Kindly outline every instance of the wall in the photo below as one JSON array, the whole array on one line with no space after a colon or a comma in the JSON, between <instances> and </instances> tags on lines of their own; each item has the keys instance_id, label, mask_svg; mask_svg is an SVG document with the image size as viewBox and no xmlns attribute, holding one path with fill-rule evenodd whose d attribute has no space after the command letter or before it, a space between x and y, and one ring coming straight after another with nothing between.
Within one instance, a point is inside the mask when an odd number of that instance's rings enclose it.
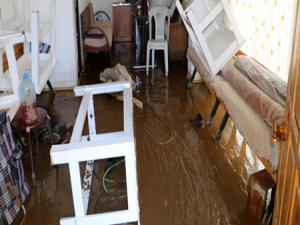
<instances>
[{"instance_id":1,"label":"wall","mask_svg":"<svg viewBox=\"0 0 300 225\"><path fill-rule=\"evenodd\" d=\"M18 2L16 1L0 0L0 4L1 12L2 22L5 23L13 19L13 17L16 12L15 12L17 7L15 5L17 4L18 6Z\"/></svg>"},{"instance_id":2,"label":"wall","mask_svg":"<svg viewBox=\"0 0 300 225\"><path fill-rule=\"evenodd\" d=\"M57 65L54 73L51 79L55 87L68 87L77 85L78 75L78 59L76 34L76 30L75 9L74 0L58 0L56 10L56 21L57 19L56 28L56 47ZM41 1L37 0L35 1Z\"/></svg>"},{"instance_id":3,"label":"wall","mask_svg":"<svg viewBox=\"0 0 300 225\"><path fill-rule=\"evenodd\" d=\"M77 45L76 37L75 14L75 9L74 0L56 0L56 21L57 19L56 28L56 56L57 64L54 73L52 74L51 79L53 86L58 88L71 87L77 85L78 76ZM29 0L32 9L40 11L42 15L48 14L50 10L50 0ZM12 16L13 9L11 0L0 0L0 7L4 8L3 12L3 21L9 21ZM84 3L81 1L88 1L86 0L79 0L79 2Z\"/></svg>"},{"instance_id":4,"label":"wall","mask_svg":"<svg viewBox=\"0 0 300 225\"><path fill-rule=\"evenodd\" d=\"M112 19L112 4L118 2L125 2L125 0L91 0L92 4L93 2L93 7L95 12L98 11L104 11L108 13L111 19Z\"/></svg>"}]
</instances>

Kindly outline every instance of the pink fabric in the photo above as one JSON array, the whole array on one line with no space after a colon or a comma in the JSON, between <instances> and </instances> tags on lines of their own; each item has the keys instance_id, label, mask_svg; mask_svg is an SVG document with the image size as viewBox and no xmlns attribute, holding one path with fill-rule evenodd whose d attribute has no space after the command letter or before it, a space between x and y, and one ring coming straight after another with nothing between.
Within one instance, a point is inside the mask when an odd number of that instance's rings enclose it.
<instances>
[{"instance_id":1,"label":"pink fabric","mask_svg":"<svg viewBox=\"0 0 300 225\"><path fill-rule=\"evenodd\" d=\"M258 115L272 127L275 121L280 124L283 122L285 114L284 111L284 107L283 107L268 96L263 92L255 85L244 76L233 64L233 62L229 62L224 68L221 73L225 80L231 84L231 85L236 91L251 107Z\"/></svg>"}]
</instances>

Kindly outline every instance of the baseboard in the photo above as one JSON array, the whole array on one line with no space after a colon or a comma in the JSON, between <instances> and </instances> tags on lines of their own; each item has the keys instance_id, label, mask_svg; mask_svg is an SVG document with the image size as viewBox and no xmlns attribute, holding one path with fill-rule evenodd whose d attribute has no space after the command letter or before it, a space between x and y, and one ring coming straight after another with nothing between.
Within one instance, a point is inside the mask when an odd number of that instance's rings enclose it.
<instances>
[{"instance_id":1,"label":"baseboard","mask_svg":"<svg viewBox=\"0 0 300 225\"><path fill-rule=\"evenodd\" d=\"M77 84L76 81L51 81L51 83L53 87L54 90L73 90L74 87L78 85ZM43 90L44 91L49 91L49 89L47 85L46 85Z\"/></svg>"}]
</instances>

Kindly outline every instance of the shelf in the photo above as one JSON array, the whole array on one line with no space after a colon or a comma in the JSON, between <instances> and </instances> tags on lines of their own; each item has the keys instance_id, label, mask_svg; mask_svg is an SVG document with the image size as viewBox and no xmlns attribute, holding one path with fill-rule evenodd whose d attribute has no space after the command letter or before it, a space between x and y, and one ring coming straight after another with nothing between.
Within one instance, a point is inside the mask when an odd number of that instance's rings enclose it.
<instances>
[{"instance_id":1,"label":"shelf","mask_svg":"<svg viewBox=\"0 0 300 225\"><path fill-rule=\"evenodd\" d=\"M15 31L5 30L0 30L0 41L7 40L7 39L16 37L20 35L20 33Z\"/></svg>"},{"instance_id":2,"label":"shelf","mask_svg":"<svg viewBox=\"0 0 300 225\"><path fill-rule=\"evenodd\" d=\"M38 87L35 87L37 94L40 94L47 81L49 78L55 67L55 60L53 55L49 54L40 54L39 67ZM25 70L30 69L31 69L31 55L30 53L26 53L18 59L17 64L19 79L21 81ZM3 91L10 91L12 90L10 71L8 70L2 75L0 75L0 90Z\"/></svg>"},{"instance_id":3,"label":"shelf","mask_svg":"<svg viewBox=\"0 0 300 225\"><path fill-rule=\"evenodd\" d=\"M19 108L20 104L18 97L14 95L9 95L7 96L1 96L0 99L0 109L3 110L7 111L7 114L11 120L13 119Z\"/></svg>"},{"instance_id":4,"label":"shelf","mask_svg":"<svg viewBox=\"0 0 300 225\"><path fill-rule=\"evenodd\" d=\"M31 26L30 22L17 20L4 26L5 29L7 30L11 30L19 32L21 32L25 31L26 37L26 38L29 42L31 39ZM49 34L54 27L54 21L50 20L46 21L40 22L39 33L39 39L41 39L45 38L47 34Z\"/></svg>"}]
</instances>

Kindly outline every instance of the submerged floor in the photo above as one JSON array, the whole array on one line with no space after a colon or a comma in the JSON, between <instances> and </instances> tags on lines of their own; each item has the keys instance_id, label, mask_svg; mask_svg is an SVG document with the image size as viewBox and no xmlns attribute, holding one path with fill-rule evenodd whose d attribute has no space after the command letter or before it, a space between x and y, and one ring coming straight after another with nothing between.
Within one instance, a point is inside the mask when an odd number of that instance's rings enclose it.
<instances>
[{"instance_id":1,"label":"submerged floor","mask_svg":"<svg viewBox=\"0 0 300 225\"><path fill-rule=\"evenodd\" d=\"M180 62L170 64L170 73L167 79L159 68L147 79L143 72L139 73L143 80L142 90L134 95L144 103L144 109L134 108L134 122L135 128L141 222L142 225L187 225L251 224L246 212L247 194L246 184L249 175L259 169L261 165L233 126L230 119L219 143L214 140L212 135L216 130L224 112L220 110L211 128L200 128L195 125L194 118L200 112L206 121L214 100L204 84L195 84L192 89L187 90L185 77L186 73L185 64ZM27 200L25 205L27 213L23 221L23 225L58 225L60 218L74 215L69 175L67 166L51 167L49 155L49 146L44 144L40 154L36 159L36 168L38 181ZM102 188L103 162L98 162L95 168L95 176L92 187L92 196L89 207L89 213L126 208L126 200L124 196L124 183L123 164L114 170L110 176L117 182L109 186L111 193L106 193ZM63 120L66 124L74 123L81 99L75 98L72 91L61 91L53 98L46 93L39 97L39 104L46 107L52 117L57 120ZM97 132L108 132L122 129L122 104L109 95L95 97L95 105L97 128ZM86 83L97 82L99 69L97 65L102 62L97 57L90 59L89 69L82 82ZM126 47L120 45L118 51L119 55L115 53L115 61L121 61L131 72L132 58L124 56ZM28 162L25 160L25 167L28 168ZM16 225L23 219L18 218Z\"/></svg>"}]
</instances>

